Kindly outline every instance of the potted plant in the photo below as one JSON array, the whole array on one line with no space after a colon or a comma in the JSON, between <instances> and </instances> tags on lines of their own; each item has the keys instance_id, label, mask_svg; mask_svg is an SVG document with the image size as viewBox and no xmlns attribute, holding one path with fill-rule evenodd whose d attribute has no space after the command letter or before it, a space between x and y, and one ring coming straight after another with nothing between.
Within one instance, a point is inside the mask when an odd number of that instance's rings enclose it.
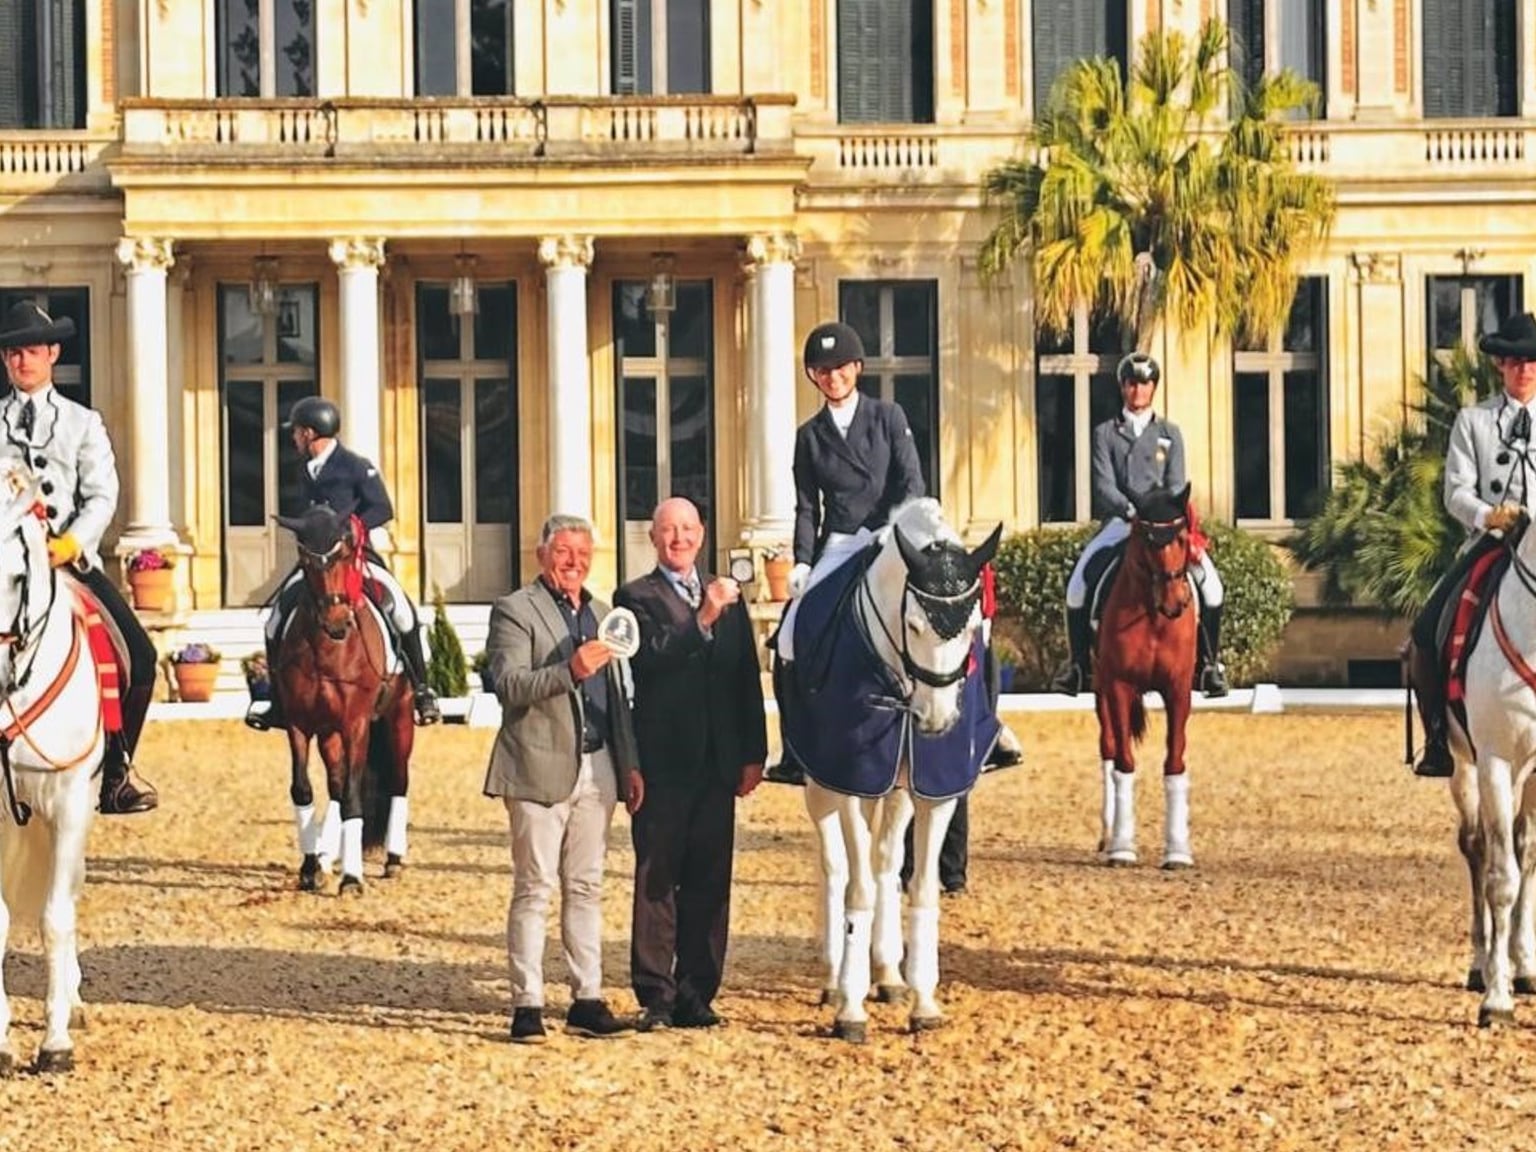
<instances>
[{"instance_id":1,"label":"potted plant","mask_svg":"<svg viewBox=\"0 0 1536 1152\"><path fill-rule=\"evenodd\" d=\"M999 693L1007 694L1012 692L1017 668L1021 659L1021 652L1015 643L1006 637L994 633L991 642L992 657L998 668Z\"/></svg>"},{"instance_id":2,"label":"potted plant","mask_svg":"<svg viewBox=\"0 0 1536 1152\"><path fill-rule=\"evenodd\" d=\"M271 698L271 680L266 655L261 651L255 651L241 658L240 666L246 681L251 700L267 700Z\"/></svg>"},{"instance_id":3,"label":"potted plant","mask_svg":"<svg viewBox=\"0 0 1536 1152\"><path fill-rule=\"evenodd\" d=\"M145 548L131 554L127 562L127 578L135 610L163 612L170 609L173 594L172 573L174 562L170 555L158 548Z\"/></svg>"},{"instance_id":4,"label":"potted plant","mask_svg":"<svg viewBox=\"0 0 1536 1152\"><path fill-rule=\"evenodd\" d=\"M790 597L789 590L789 580L793 565L792 555L787 548L775 547L767 550L764 554L763 569L769 600L777 602L787 601Z\"/></svg>"},{"instance_id":5,"label":"potted plant","mask_svg":"<svg viewBox=\"0 0 1536 1152\"><path fill-rule=\"evenodd\" d=\"M188 643L175 651L169 657L177 686L179 699L185 702L205 702L211 699L219 671L221 656L219 652L207 643Z\"/></svg>"},{"instance_id":6,"label":"potted plant","mask_svg":"<svg viewBox=\"0 0 1536 1152\"><path fill-rule=\"evenodd\" d=\"M479 677L482 689L485 693L494 694L495 689L494 684L490 676L489 665L489 656L487 651L482 650L474 656L471 666L472 671Z\"/></svg>"}]
</instances>

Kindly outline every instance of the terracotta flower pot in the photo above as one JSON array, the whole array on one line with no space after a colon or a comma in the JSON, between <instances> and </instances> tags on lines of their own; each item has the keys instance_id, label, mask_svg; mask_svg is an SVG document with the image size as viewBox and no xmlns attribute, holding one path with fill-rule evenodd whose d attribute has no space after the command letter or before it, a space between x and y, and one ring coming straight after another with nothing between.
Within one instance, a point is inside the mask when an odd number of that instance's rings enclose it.
<instances>
[{"instance_id":1,"label":"terracotta flower pot","mask_svg":"<svg viewBox=\"0 0 1536 1152\"><path fill-rule=\"evenodd\" d=\"M170 609L173 596L173 569L163 568L129 572L128 579L134 608L138 610L164 612Z\"/></svg>"},{"instance_id":2,"label":"terracotta flower pot","mask_svg":"<svg viewBox=\"0 0 1536 1152\"><path fill-rule=\"evenodd\" d=\"M764 574L768 589L769 600L777 602L787 601L789 597L789 580L793 565L792 559L782 558L768 558L764 560Z\"/></svg>"},{"instance_id":3,"label":"terracotta flower pot","mask_svg":"<svg viewBox=\"0 0 1536 1152\"><path fill-rule=\"evenodd\" d=\"M184 702L206 702L211 700L219 671L219 665L215 663L177 663L172 666L177 685L179 699Z\"/></svg>"}]
</instances>

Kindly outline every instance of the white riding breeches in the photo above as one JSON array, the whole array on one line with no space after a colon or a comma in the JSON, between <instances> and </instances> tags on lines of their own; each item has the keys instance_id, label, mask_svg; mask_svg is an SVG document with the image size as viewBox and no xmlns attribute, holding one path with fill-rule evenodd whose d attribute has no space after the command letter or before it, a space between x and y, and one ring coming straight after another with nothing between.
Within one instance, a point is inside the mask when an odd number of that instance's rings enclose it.
<instances>
[{"instance_id":1,"label":"white riding breeches","mask_svg":"<svg viewBox=\"0 0 1536 1152\"><path fill-rule=\"evenodd\" d=\"M378 581L388 591L391 607L391 618L396 629L403 635L415 630L418 622L414 606L390 571L374 562L367 562L366 567L369 577ZM265 627L265 634L269 640L276 640L281 623L281 612L273 610L268 616ZM302 570L296 568L284 582L276 600L281 601L283 593L302 578Z\"/></svg>"},{"instance_id":2,"label":"white riding breeches","mask_svg":"<svg viewBox=\"0 0 1536 1152\"><path fill-rule=\"evenodd\" d=\"M850 535L833 532L829 534L822 552L810 572L801 593L790 601L785 610L777 640L777 648L780 658L786 661L793 660L793 630L798 607L804 594L876 538L876 534L862 527L858 532Z\"/></svg>"},{"instance_id":3,"label":"white riding breeches","mask_svg":"<svg viewBox=\"0 0 1536 1152\"><path fill-rule=\"evenodd\" d=\"M1082 609L1086 604L1088 589L1085 575L1091 559L1104 549L1118 545L1130 536L1130 522L1117 518L1106 522L1084 548L1075 565L1067 585L1066 603L1069 609ZM1203 605L1212 608L1222 605L1224 598L1224 587L1220 576L1207 550L1191 569Z\"/></svg>"}]
</instances>

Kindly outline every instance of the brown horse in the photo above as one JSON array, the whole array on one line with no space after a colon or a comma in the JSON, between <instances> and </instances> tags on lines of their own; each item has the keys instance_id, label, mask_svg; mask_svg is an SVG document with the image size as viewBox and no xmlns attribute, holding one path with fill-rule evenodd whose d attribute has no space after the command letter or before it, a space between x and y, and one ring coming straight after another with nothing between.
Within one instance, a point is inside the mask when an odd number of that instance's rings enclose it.
<instances>
[{"instance_id":1,"label":"brown horse","mask_svg":"<svg viewBox=\"0 0 1536 1152\"><path fill-rule=\"evenodd\" d=\"M383 845L386 851L385 878L399 875L405 859L409 762L414 743L413 694L408 677L390 670L391 651L380 613L365 598L364 534L360 524L321 505L297 517L277 517L279 524L295 533L302 579L288 592L296 601L278 649L278 662L269 675L286 719L292 762L291 796L303 859L298 877L301 891L322 891L330 862L337 854L337 824L339 820L340 895L361 895L363 850ZM310 740L318 740L326 771L329 805L324 816L316 815L308 771Z\"/></svg>"},{"instance_id":2,"label":"brown horse","mask_svg":"<svg viewBox=\"0 0 1536 1152\"><path fill-rule=\"evenodd\" d=\"M1192 867L1188 830L1188 779L1184 758L1198 648L1198 611L1190 574L1195 557L1190 533L1189 485L1177 494L1160 489L1131 496L1137 511L1123 557L1101 614L1096 649L1096 698L1104 788L1103 833L1099 848L1110 865L1133 864L1137 861L1134 798L1134 745L1146 732L1144 693L1155 690L1163 700L1167 723L1167 747L1164 765L1165 831L1164 869Z\"/></svg>"}]
</instances>

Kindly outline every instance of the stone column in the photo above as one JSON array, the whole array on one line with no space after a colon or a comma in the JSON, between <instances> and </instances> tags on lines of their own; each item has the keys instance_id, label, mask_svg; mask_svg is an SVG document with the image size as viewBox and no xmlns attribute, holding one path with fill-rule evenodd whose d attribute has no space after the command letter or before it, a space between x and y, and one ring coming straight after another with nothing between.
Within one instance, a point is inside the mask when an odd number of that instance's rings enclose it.
<instances>
[{"instance_id":1,"label":"stone column","mask_svg":"<svg viewBox=\"0 0 1536 1152\"><path fill-rule=\"evenodd\" d=\"M748 312L747 417L745 443L747 467L747 497L743 526L743 541L761 547L786 544L793 533L794 499L792 469L796 424L796 385L800 362L795 321L795 260L800 251L799 241L793 234L760 234L749 237L746 246Z\"/></svg>"},{"instance_id":2,"label":"stone column","mask_svg":"<svg viewBox=\"0 0 1536 1152\"><path fill-rule=\"evenodd\" d=\"M594 255L594 242L590 236L563 235L541 238L537 255L546 270L547 293L549 508L553 512L593 517L592 481L592 413L587 320L587 277Z\"/></svg>"},{"instance_id":3,"label":"stone column","mask_svg":"<svg viewBox=\"0 0 1536 1152\"><path fill-rule=\"evenodd\" d=\"M173 240L142 237L124 237L117 245L117 258L125 266L128 339L128 441L129 476L122 478L121 488L127 499L127 525L116 547L121 554L147 547L175 546L179 541L172 525L169 473L165 465L166 452L179 453L180 447L170 441L167 274L174 261Z\"/></svg>"},{"instance_id":4,"label":"stone column","mask_svg":"<svg viewBox=\"0 0 1536 1152\"><path fill-rule=\"evenodd\" d=\"M385 241L380 238L345 238L331 241L328 255L338 268L339 288L342 439L349 447L378 465L382 447L381 420L382 379L380 363L379 270L384 261Z\"/></svg>"}]
</instances>

